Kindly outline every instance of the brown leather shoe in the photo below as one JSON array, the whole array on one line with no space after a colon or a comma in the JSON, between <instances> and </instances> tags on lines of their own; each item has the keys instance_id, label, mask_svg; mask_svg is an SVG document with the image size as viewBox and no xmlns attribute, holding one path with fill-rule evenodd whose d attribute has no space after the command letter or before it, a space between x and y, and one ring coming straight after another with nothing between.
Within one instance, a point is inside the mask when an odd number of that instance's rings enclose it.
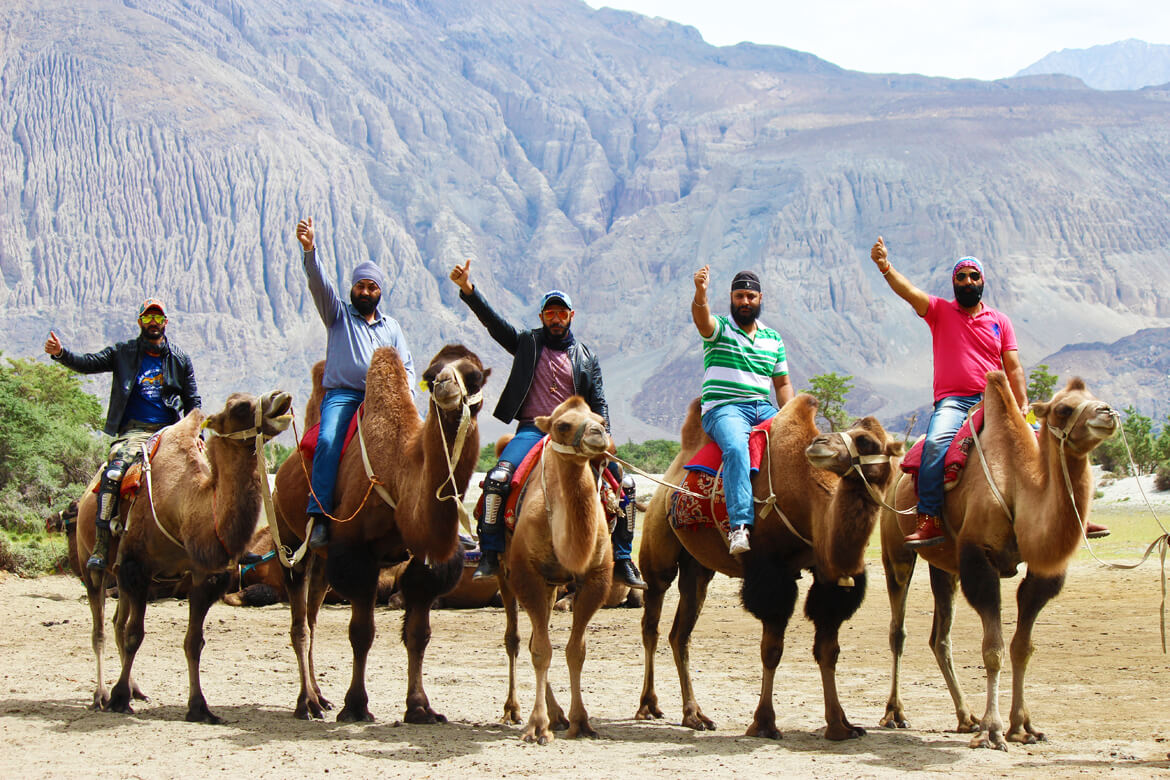
<instances>
[{"instance_id":1,"label":"brown leather shoe","mask_svg":"<svg viewBox=\"0 0 1170 780\"><path fill-rule=\"evenodd\" d=\"M1109 528L1092 522L1086 522L1085 531L1087 538L1095 539L1109 536L1111 532Z\"/></svg>"},{"instance_id":2,"label":"brown leather shoe","mask_svg":"<svg viewBox=\"0 0 1170 780\"><path fill-rule=\"evenodd\" d=\"M940 518L931 514L917 513L917 527L915 532L905 537L905 545L911 549L941 544L947 540L943 530Z\"/></svg>"}]
</instances>

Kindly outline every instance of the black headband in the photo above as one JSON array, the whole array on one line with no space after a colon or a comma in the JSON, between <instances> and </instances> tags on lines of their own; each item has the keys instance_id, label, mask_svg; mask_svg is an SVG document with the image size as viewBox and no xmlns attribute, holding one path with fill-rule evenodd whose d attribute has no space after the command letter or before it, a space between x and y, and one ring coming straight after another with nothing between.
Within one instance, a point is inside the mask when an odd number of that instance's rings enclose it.
<instances>
[{"instance_id":1,"label":"black headband","mask_svg":"<svg viewBox=\"0 0 1170 780\"><path fill-rule=\"evenodd\" d=\"M758 276L754 273L749 271L741 271L734 276L730 290L746 290L762 292Z\"/></svg>"}]
</instances>

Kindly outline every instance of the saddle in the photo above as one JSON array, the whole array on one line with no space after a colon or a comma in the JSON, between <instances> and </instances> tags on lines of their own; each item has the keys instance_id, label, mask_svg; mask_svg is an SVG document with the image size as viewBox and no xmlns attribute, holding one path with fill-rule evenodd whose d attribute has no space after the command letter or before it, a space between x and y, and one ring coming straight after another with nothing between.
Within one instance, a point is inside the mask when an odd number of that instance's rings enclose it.
<instances>
[{"instance_id":1,"label":"saddle","mask_svg":"<svg viewBox=\"0 0 1170 780\"><path fill-rule=\"evenodd\" d=\"M970 452L974 445L974 436L983 431L984 411L981 406L974 410L969 419L963 423L947 450L944 462L944 490L949 490L955 486L969 457ZM918 488L918 480L925 440L923 436L909 450L902 461L901 469L911 475L916 495ZM971 432L974 425L975 435Z\"/></svg>"},{"instance_id":2,"label":"saddle","mask_svg":"<svg viewBox=\"0 0 1170 780\"><path fill-rule=\"evenodd\" d=\"M718 527L725 537L729 534L730 528L725 496L722 486L722 451L715 442L710 442L695 454L684 467L686 471L681 487L690 492L700 494L701 498L679 491L673 491L669 503L668 518L673 528L695 530L705 527ZM771 419L754 426L749 435L749 467L752 477L758 472L767 446L767 433L771 425Z\"/></svg>"},{"instance_id":3,"label":"saddle","mask_svg":"<svg viewBox=\"0 0 1170 780\"><path fill-rule=\"evenodd\" d=\"M119 493L122 500L129 500L134 498L142 482L144 466L142 458L138 456L127 469L123 476L119 486ZM167 429L163 428L153 434L145 444L146 460L152 460L157 452L162 433ZM94 479L93 482L92 493L99 493L100 479ZM98 474L105 470L108 464L104 462Z\"/></svg>"},{"instance_id":4,"label":"saddle","mask_svg":"<svg viewBox=\"0 0 1170 780\"><path fill-rule=\"evenodd\" d=\"M509 485L509 492L504 504L504 521L507 531L514 531L515 526L527 487L528 481L541 457L544 448L550 439L546 434L527 454L512 474ZM609 470L602 468L599 483L599 492L606 516L609 531L611 534L616 526L621 487L617 480ZM482 491L474 510L476 517L481 517L484 510L484 495ZM479 484L482 489L483 482Z\"/></svg>"},{"instance_id":5,"label":"saddle","mask_svg":"<svg viewBox=\"0 0 1170 780\"><path fill-rule=\"evenodd\" d=\"M306 430L299 443L299 448L303 460L311 465L319 438L320 428L319 422ZM350 420L342 446L341 455L343 455L356 433L359 416L364 415L364 401Z\"/></svg>"}]
</instances>

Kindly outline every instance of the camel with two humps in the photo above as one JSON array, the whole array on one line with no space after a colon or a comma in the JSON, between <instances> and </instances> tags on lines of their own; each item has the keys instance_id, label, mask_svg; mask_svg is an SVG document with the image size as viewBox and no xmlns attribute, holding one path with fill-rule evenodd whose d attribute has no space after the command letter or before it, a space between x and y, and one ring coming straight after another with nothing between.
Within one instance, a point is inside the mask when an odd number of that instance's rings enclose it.
<instances>
[{"instance_id":1,"label":"camel with two humps","mask_svg":"<svg viewBox=\"0 0 1170 780\"><path fill-rule=\"evenodd\" d=\"M883 509L881 520L882 555L892 612L889 641L893 657L892 686L881 725L904 728L908 726L900 691L901 662L906 635L904 626L909 585L918 555L928 562L935 616L929 643L953 699L959 732L974 732L970 747L1007 750L1007 742L1033 743L1045 737L1033 724L1024 696L1026 669L1034 649L1032 634L1039 611L1062 590L1069 560L1081 544L1095 489L1088 454L1119 428L1116 413L1088 391L1083 381L1075 377L1049 401L1031 404L1041 427L1038 438L1016 405L1004 372L988 372L984 404L984 428L956 485L946 493L944 513L949 539L941 545L914 550L904 547L903 536L912 530L914 515ZM980 616L983 629L982 656L986 672L987 698L983 716L976 720L966 702L953 666L950 637L957 587ZM999 708L999 680L1004 654L1000 579L1014 577L1021 562L1028 568L1017 590L1018 613L1016 630L1010 644L1012 695L1009 727L1005 735ZM905 509L915 504L913 481L900 475L889 491L888 504ZM987 473L999 491L1002 501L994 494Z\"/></svg>"},{"instance_id":2,"label":"camel with two humps","mask_svg":"<svg viewBox=\"0 0 1170 780\"><path fill-rule=\"evenodd\" d=\"M755 497L766 508L771 484L780 513L758 509L749 552L733 557L721 532L713 526L673 529L668 516L672 487L661 486L654 494L645 516L639 561L647 586L642 627L645 661L644 684L636 719L662 718L654 681L654 657L664 594L677 576L680 598L669 637L681 686L684 726L702 731L716 728L696 700L689 669L690 638L706 596L708 584L716 571L742 579L741 597L745 607L763 623L761 654L764 671L759 701L747 735L779 739L773 702L774 676L783 651L784 635L798 596L796 581L806 569L814 576L805 604L805 614L816 625L813 652L822 674L827 740L841 740L863 736L865 730L847 720L836 689L836 665L840 651L839 628L862 603L866 586L864 551L877 519L877 499L893 477L891 458L901 454L901 442L893 441L872 416L858 421L845 433L822 434L815 425L816 399L803 393L786 404L771 421L766 457L753 481ZM665 474L665 483L682 484L685 464L710 440L702 430L697 400L691 404L682 430L681 450Z\"/></svg>"}]
</instances>

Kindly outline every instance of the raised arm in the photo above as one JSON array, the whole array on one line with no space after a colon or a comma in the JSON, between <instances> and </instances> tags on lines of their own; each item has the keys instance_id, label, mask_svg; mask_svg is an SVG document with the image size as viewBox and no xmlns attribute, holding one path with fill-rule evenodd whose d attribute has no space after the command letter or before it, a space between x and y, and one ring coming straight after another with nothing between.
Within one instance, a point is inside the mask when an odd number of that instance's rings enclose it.
<instances>
[{"instance_id":1,"label":"raised arm","mask_svg":"<svg viewBox=\"0 0 1170 780\"><path fill-rule=\"evenodd\" d=\"M64 349L55 332L51 331L43 349L54 360L77 372L87 374L107 372L114 370L114 363L115 351L113 347L108 347L97 353L90 353L76 354Z\"/></svg>"},{"instance_id":2,"label":"raised arm","mask_svg":"<svg viewBox=\"0 0 1170 780\"><path fill-rule=\"evenodd\" d=\"M704 339L709 338L714 333L717 323L710 310L707 294L710 274L709 265L706 265L694 273L695 291L691 306L692 318L700 334Z\"/></svg>"},{"instance_id":3,"label":"raised arm","mask_svg":"<svg viewBox=\"0 0 1170 780\"><path fill-rule=\"evenodd\" d=\"M329 328L344 312L344 307L334 287L326 278L322 267L316 256L315 249L315 233L311 217L298 222L296 229L296 236L303 249L303 264L310 292L323 323Z\"/></svg>"},{"instance_id":4,"label":"raised arm","mask_svg":"<svg viewBox=\"0 0 1170 780\"><path fill-rule=\"evenodd\" d=\"M469 267L471 262L469 258L462 266L456 265L448 276L460 288L460 297L487 329L492 338L511 354L515 355L519 344L519 330L494 311L478 291L470 280Z\"/></svg>"},{"instance_id":5,"label":"raised arm","mask_svg":"<svg viewBox=\"0 0 1170 780\"><path fill-rule=\"evenodd\" d=\"M916 313L921 317L925 316L929 306L930 297L927 293L918 288L892 267L883 238L879 236L878 240L871 249L871 258L882 274L890 288L900 297L911 305Z\"/></svg>"}]
</instances>

